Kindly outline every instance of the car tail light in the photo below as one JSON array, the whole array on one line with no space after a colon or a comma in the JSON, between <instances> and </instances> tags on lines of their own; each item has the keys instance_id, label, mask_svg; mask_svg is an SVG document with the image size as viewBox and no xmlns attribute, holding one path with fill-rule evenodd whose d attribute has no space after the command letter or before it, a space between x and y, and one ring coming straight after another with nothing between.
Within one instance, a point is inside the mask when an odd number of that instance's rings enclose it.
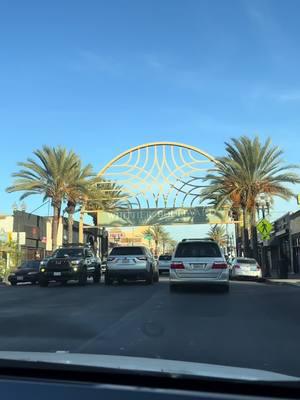
<instances>
[{"instance_id":1,"label":"car tail light","mask_svg":"<svg viewBox=\"0 0 300 400\"><path fill-rule=\"evenodd\" d=\"M240 265L236 265L234 266L236 269L240 269Z\"/></svg>"},{"instance_id":2,"label":"car tail light","mask_svg":"<svg viewBox=\"0 0 300 400\"><path fill-rule=\"evenodd\" d=\"M115 257L109 257L108 256L107 261L111 261L115 260Z\"/></svg>"},{"instance_id":3,"label":"car tail light","mask_svg":"<svg viewBox=\"0 0 300 400\"><path fill-rule=\"evenodd\" d=\"M181 262L172 262L170 268L173 269L185 269L184 264Z\"/></svg>"},{"instance_id":4,"label":"car tail light","mask_svg":"<svg viewBox=\"0 0 300 400\"><path fill-rule=\"evenodd\" d=\"M141 257L135 257L139 260L145 261L148 259L144 256L139 256Z\"/></svg>"},{"instance_id":5,"label":"car tail light","mask_svg":"<svg viewBox=\"0 0 300 400\"><path fill-rule=\"evenodd\" d=\"M216 262L212 265L212 269L227 269L228 266L227 265L225 262Z\"/></svg>"}]
</instances>

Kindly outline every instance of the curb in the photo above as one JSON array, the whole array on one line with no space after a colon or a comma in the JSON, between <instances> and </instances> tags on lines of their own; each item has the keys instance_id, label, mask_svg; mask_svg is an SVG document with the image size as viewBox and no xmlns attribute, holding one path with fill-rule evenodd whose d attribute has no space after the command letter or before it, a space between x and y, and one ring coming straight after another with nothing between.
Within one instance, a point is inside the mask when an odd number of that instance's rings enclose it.
<instances>
[{"instance_id":1,"label":"curb","mask_svg":"<svg viewBox=\"0 0 300 400\"><path fill-rule=\"evenodd\" d=\"M292 286L300 287L300 281L293 282L289 282L285 280L279 281L273 281L269 279L265 279L265 283L267 283L273 285L278 285L285 286L283 285Z\"/></svg>"}]
</instances>

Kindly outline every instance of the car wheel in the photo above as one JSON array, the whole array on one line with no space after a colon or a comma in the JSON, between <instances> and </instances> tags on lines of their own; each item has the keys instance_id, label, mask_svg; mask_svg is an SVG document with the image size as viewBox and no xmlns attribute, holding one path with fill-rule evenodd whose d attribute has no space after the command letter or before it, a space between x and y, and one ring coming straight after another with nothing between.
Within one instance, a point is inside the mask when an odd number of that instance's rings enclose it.
<instances>
[{"instance_id":1,"label":"car wheel","mask_svg":"<svg viewBox=\"0 0 300 400\"><path fill-rule=\"evenodd\" d=\"M65 280L63 281L61 281L61 285L63 286L67 286L67 281Z\"/></svg>"},{"instance_id":2,"label":"car wheel","mask_svg":"<svg viewBox=\"0 0 300 400\"><path fill-rule=\"evenodd\" d=\"M105 282L104 280L105 285L111 285L112 283L112 279L107 275L109 274L105 274Z\"/></svg>"},{"instance_id":3,"label":"car wheel","mask_svg":"<svg viewBox=\"0 0 300 400\"><path fill-rule=\"evenodd\" d=\"M85 286L87 282L87 274L86 270L83 270L80 275L78 282L79 286Z\"/></svg>"},{"instance_id":4,"label":"car wheel","mask_svg":"<svg viewBox=\"0 0 300 400\"><path fill-rule=\"evenodd\" d=\"M18 284L15 282L10 282L12 286L16 286Z\"/></svg>"},{"instance_id":5,"label":"car wheel","mask_svg":"<svg viewBox=\"0 0 300 400\"><path fill-rule=\"evenodd\" d=\"M118 284L121 285L123 284L123 278L118 278Z\"/></svg>"},{"instance_id":6,"label":"car wheel","mask_svg":"<svg viewBox=\"0 0 300 400\"><path fill-rule=\"evenodd\" d=\"M49 285L49 281L45 279L41 280L39 282L40 287L47 287Z\"/></svg>"},{"instance_id":7,"label":"car wheel","mask_svg":"<svg viewBox=\"0 0 300 400\"><path fill-rule=\"evenodd\" d=\"M97 269L94 274L93 279L93 281L96 285L97 284L100 282L101 278L101 273L99 269Z\"/></svg>"}]
</instances>

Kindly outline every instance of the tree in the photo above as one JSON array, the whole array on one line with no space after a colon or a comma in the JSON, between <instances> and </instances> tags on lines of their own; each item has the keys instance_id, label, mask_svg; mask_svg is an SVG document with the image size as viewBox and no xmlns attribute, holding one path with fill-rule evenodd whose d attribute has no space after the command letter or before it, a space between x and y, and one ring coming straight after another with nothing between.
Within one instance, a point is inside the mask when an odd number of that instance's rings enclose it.
<instances>
[{"instance_id":1,"label":"tree","mask_svg":"<svg viewBox=\"0 0 300 400\"><path fill-rule=\"evenodd\" d=\"M227 240L227 236L226 231L224 226L220 225L215 225L211 227L208 233L208 237L211 239L212 239L218 243L220 247L224 248L226 246Z\"/></svg>"},{"instance_id":2,"label":"tree","mask_svg":"<svg viewBox=\"0 0 300 400\"><path fill-rule=\"evenodd\" d=\"M55 147L43 146L42 150L35 150L33 153L36 159L28 158L26 162L19 162L18 164L22 169L12 175L15 179L12 186L6 189L8 193L18 191L25 192L19 197L22 199L34 194L42 195L45 200L50 199L53 208L52 229L52 245L55 250L57 246L57 238L58 226L61 213L62 202L67 196L70 191L72 185L74 185L73 189L80 187L80 182L76 183L71 178L73 171L78 165L78 156L72 151L68 151L64 148L60 147ZM71 186L71 181L73 182Z\"/></svg>"},{"instance_id":3,"label":"tree","mask_svg":"<svg viewBox=\"0 0 300 400\"><path fill-rule=\"evenodd\" d=\"M154 226L150 226L142 233L145 235L151 236L153 239L155 244L155 248L154 250L156 256L158 253L158 249L159 243L165 243L166 245L166 241L169 240L169 235L168 233L162 226L158 225L152 225Z\"/></svg>"},{"instance_id":4,"label":"tree","mask_svg":"<svg viewBox=\"0 0 300 400\"><path fill-rule=\"evenodd\" d=\"M253 256L257 256L255 248L256 236L256 202L259 194L267 194L271 197L276 196L288 200L294 195L291 189L285 185L299 183L300 179L299 175L291 171L299 167L297 165L285 164L282 158L283 152L280 148L271 144L271 140L267 139L265 143L261 143L258 137L251 139L245 136L243 136L238 139L231 139L231 143L225 143L227 155L223 157L218 158L213 169L212 168L204 179L210 183L202 192L202 201L207 200L211 200L217 208L219 208L229 204L233 209L241 209L243 216L244 228L250 225L252 234L253 248L254 252ZM244 246L245 244L245 233L244 235Z\"/></svg>"},{"instance_id":5,"label":"tree","mask_svg":"<svg viewBox=\"0 0 300 400\"><path fill-rule=\"evenodd\" d=\"M74 220L73 217L76 210L76 206L83 203L85 196L88 196L95 181L93 170L91 165L89 163L87 166L83 167L80 159L78 158L76 166L70 172L68 179L66 190L66 197L67 205L65 210L68 214L68 243L73 243L73 224Z\"/></svg>"},{"instance_id":6,"label":"tree","mask_svg":"<svg viewBox=\"0 0 300 400\"><path fill-rule=\"evenodd\" d=\"M95 225L98 223L96 214L93 210L103 211L112 213L123 209L127 208L127 195L122 191L122 187L115 182L107 181L103 180L103 178L96 178L89 187L87 195L84 202L84 207L87 212L93 219ZM91 210L90 213L87 211Z\"/></svg>"}]
</instances>

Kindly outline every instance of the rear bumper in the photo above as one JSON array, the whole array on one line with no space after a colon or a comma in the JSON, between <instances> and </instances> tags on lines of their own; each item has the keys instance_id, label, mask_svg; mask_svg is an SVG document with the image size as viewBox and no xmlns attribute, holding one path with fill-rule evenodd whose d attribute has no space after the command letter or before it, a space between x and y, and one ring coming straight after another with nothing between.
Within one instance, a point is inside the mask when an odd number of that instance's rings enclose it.
<instances>
[{"instance_id":1,"label":"rear bumper","mask_svg":"<svg viewBox=\"0 0 300 400\"><path fill-rule=\"evenodd\" d=\"M176 272L176 270L170 270L170 283L187 284L204 284L221 285L228 284L229 282L229 271L225 270L217 275L213 276L183 276L185 277L179 276Z\"/></svg>"},{"instance_id":2,"label":"rear bumper","mask_svg":"<svg viewBox=\"0 0 300 400\"><path fill-rule=\"evenodd\" d=\"M261 271L254 271L252 272L235 272L232 274L232 278L254 278L258 279L262 278L262 274Z\"/></svg>"},{"instance_id":3,"label":"rear bumper","mask_svg":"<svg viewBox=\"0 0 300 400\"><path fill-rule=\"evenodd\" d=\"M110 270L106 270L106 274L109 278L114 279L122 278L127 279L135 279L135 280L148 278L149 274L149 272L145 269L135 269L137 270L131 269L114 269Z\"/></svg>"},{"instance_id":4,"label":"rear bumper","mask_svg":"<svg viewBox=\"0 0 300 400\"><path fill-rule=\"evenodd\" d=\"M29 283L27 282L33 283L37 282L39 280L39 276L37 275L33 276L24 276L22 280L18 280L17 277L9 277L8 280L11 284L24 283Z\"/></svg>"}]
</instances>

